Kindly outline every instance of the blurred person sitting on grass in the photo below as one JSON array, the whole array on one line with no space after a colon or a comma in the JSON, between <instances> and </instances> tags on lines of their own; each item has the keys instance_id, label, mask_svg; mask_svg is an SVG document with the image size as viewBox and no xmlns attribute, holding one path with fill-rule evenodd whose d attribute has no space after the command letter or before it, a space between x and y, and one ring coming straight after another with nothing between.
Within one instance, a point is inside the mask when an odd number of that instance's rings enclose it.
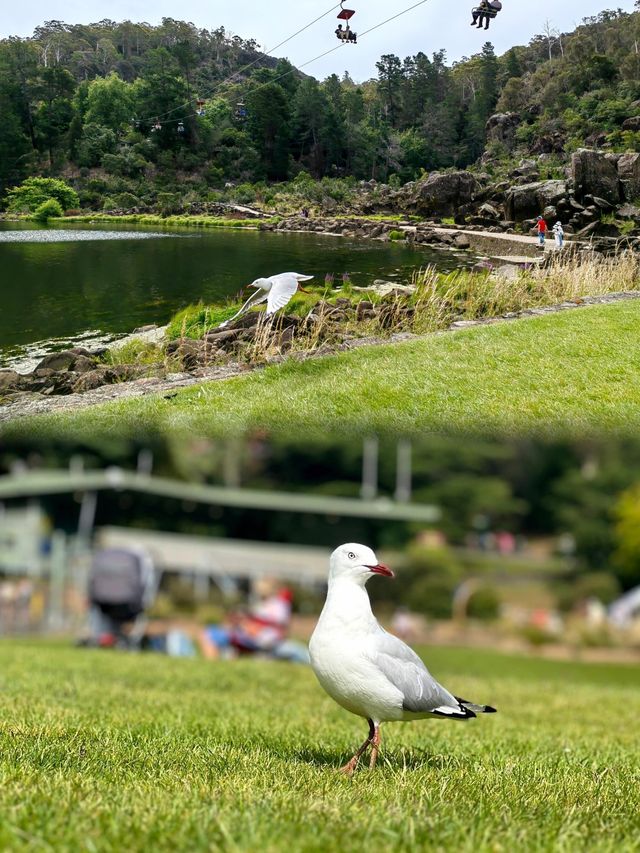
<instances>
[{"instance_id":1,"label":"blurred person sitting on grass","mask_svg":"<svg viewBox=\"0 0 640 853\"><path fill-rule=\"evenodd\" d=\"M287 587L280 587L271 579L263 578L256 583L257 601L245 611L231 613L222 625L208 625L200 632L199 643L203 656L211 661L222 657L234 657L240 654L258 654L276 658L308 663L308 654L305 646L294 641L287 640L291 619L293 594Z\"/></svg>"}]
</instances>

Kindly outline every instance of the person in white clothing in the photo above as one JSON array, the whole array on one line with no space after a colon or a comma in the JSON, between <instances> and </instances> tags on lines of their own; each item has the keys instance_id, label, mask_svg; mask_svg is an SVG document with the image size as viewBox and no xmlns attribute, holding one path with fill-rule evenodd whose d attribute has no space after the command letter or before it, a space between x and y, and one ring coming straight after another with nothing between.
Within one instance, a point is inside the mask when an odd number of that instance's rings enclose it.
<instances>
[{"instance_id":1,"label":"person in white clothing","mask_svg":"<svg viewBox=\"0 0 640 853\"><path fill-rule=\"evenodd\" d=\"M564 241L564 232L563 227L560 221L557 221L553 227L552 231L555 237L555 244L557 249L562 249Z\"/></svg>"}]
</instances>

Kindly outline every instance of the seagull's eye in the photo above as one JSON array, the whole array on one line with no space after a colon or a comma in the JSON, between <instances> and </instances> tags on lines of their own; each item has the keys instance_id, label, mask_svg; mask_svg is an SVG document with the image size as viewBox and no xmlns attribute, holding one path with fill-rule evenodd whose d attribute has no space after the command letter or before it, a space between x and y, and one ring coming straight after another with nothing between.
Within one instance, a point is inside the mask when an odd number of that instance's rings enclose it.
<instances>
[{"instance_id":1,"label":"seagull's eye","mask_svg":"<svg viewBox=\"0 0 640 853\"><path fill-rule=\"evenodd\" d=\"M356 554L353 552L349 552L348 554L348 558L352 560L356 559Z\"/></svg>"}]
</instances>

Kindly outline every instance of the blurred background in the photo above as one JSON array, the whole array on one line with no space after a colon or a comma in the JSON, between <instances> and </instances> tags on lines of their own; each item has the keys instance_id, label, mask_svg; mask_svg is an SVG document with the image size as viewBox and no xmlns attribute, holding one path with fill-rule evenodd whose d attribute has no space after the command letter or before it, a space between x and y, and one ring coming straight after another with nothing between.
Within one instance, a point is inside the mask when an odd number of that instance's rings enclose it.
<instances>
[{"instance_id":1,"label":"blurred background","mask_svg":"<svg viewBox=\"0 0 640 853\"><path fill-rule=\"evenodd\" d=\"M59 634L87 644L127 646L177 654L266 653L304 661L304 647L323 602L329 554L339 543L354 541L369 544L396 570L396 581L373 580L368 587L384 623L409 641L491 647L597 659L640 660L640 442L623 439L557 441L427 435L411 441L371 436L340 441L286 440L257 433L234 441L168 437L138 444L122 440L82 446L29 438L0 447L0 635Z\"/></svg>"}]
</instances>

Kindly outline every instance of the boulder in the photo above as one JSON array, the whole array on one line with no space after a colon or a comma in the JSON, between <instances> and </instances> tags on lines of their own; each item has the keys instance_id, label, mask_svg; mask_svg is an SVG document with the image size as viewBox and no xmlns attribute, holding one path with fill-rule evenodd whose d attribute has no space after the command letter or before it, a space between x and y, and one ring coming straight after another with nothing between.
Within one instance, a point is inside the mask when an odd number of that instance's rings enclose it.
<instances>
[{"instance_id":1,"label":"boulder","mask_svg":"<svg viewBox=\"0 0 640 853\"><path fill-rule=\"evenodd\" d=\"M553 132L548 134L544 134L538 137L533 143L531 147L531 153L540 155L543 154L563 154L565 149L566 139L562 133L558 132Z\"/></svg>"},{"instance_id":2,"label":"boulder","mask_svg":"<svg viewBox=\"0 0 640 853\"><path fill-rule=\"evenodd\" d=\"M475 178L470 172L463 171L444 173L433 172L426 180L415 182L410 196L406 201L420 215L453 216L458 207L471 201L479 185Z\"/></svg>"},{"instance_id":3,"label":"boulder","mask_svg":"<svg viewBox=\"0 0 640 853\"><path fill-rule=\"evenodd\" d=\"M82 393L86 391L93 390L106 384L111 384L112 381L110 368L104 367L100 367L82 374L76 379L72 389L73 393Z\"/></svg>"},{"instance_id":4,"label":"boulder","mask_svg":"<svg viewBox=\"0 0 640 853\"><path fill-rule=\"evenodd\" d=\"M358 320L361 320L369 317L372 312L374 307L372 302L365 300L363 300L358 303L356 310L356 316Z\"/></svg>"},{"instance_id":5,"label":"boulder","mask_svg":"<svg viewBox=\"0 0 640 853\"><path fill-rule=\"evenodd\" d=\"M587 203L594 206L599 210L604 212L608 212L612 211L615 207L615 205L603 198L596 196L586 196L584 200Z\"/></svg>"},{"instance_id":6,"label":"boulder","mask_svg":"<svg viewBox=\"0 0 640 853\"><path fill-rule=\"evenodd\" d=\"M571 166L571 173L576 197L580 200L586 195L590 195L600 197L613 204L617 204L620 200L620 188L617 165L614 158L603 153L588 149L579 149L572 155Z\"/></svg>"},{"instance_id":7,"label":"boulder","mask_svg":"<svg viewBox=\"0 0 640 853\"><path fill-rule=\"evenodd\" d=\"M72 364L70 369L78 373L84 373L93 371L96 365L95 361L93 358L83 355L78 355Z\"/></svg>"},{"instance_id":8,"label":"boulder","mask_svg":"<svg viewBox=\"0 0 640 853\"><path fill-rule=\"evenodd\" d=\"M607 137L607 131L599 130L586 137L585 141L586 145L590 148L597 148L601 147L605 144Z\"/></svg>"},{"instance_id":9,"label":"boulder","mask_svg":"<svg viewBox=\"0 0 640 853\"><path fill-rule=\"evenodd\" d=\"M214 347L206 341L185 338L174 340L167 344L166 351L167 355L175 355L180 359L186 369L193 368L200 364L206 363L209 359L212 351L216 351Z\"/></svg>"},{"instance_id":10,"label":"boulder","mask_svg":"<svg viewBox=\"0 0 640 853\"><path fill-rule=\"evenodd\" d=\"M576 236L582 239L586 239L594 236L615 238L620 236L619 228L614 224L604 223L598 220L589 224L580 230L576 232Z\"/></svg>"},{"instance_id":11,"label":"boulder","mask_svg":"<svg viewBox=\"0 0 640 853\"><path fill-rule=\"evenodd\" d=\"M624 200L629 201L634 201L640 198L640 153L628 153L620 156L617 163L617 170Z\"/></svg>"},{"instance_id":12,"label":"boulder","mask_svg":"<svg viewBox=\"0 0 640 853\"><path fill-rule=\"evenodd\" d=\"M232 329L226 329L218 331L209 331L204 337L205 341L210 344L220 347L228 344L236 340L242 333L241 329L234 328Z\"/></svg>"},{"instance_id":13,"label":"boulder","mask_svg":"<svg viewBox=\"0 0 640 853\"><path fill-rule=\"evenodd\" d=\"M617 216L622 219L627 219L640 220L640 207L626 203L628 204L621 205L617 210Z\"/></svg>"},{"instance_id":14,"label":"boulder","mask_svg":"<svg viewBox=\"0 0 640 853\"><path fill-rule=\"evenodd\" d=\"M492 115L487 121L486 126L487 141L500 143L510 150L515 146L515 133L517 128L520 123L520 118L517 113L507 112Z\"/></svg>"},{"instance_id":15,"label":"boulder","mask_svg":"<svg viewBox=\"0 0 640 853\"><path fill-rule=\"evenodd\" d=\"M566 181L554 180L535 182L513 187L505 196L505 212L507 219L518 222L534 217L542 212L546 207L555 206L568 195Z\"/></svg>"},{"instance_id":16,"label":"boulder","mask_svg":"<svg viewBox=\"0 0 640 853\"><path fill-rule=\"evenodd\" d=\"M285 351L291 348L295 334L295 330L293 326L288 326L280 332L277 338L277 344L280 350Z\"/></svg>"},{"instance_id":17,"label":"boulder","mask_svg":"<svg viewBox=\"0 0 640 853\"><path fill-rule=\"evenodd\" d=\"M36 366L35 370L46 370L59 371L70 370L78 355L71 351L61 351L46 355Z\"/></svg>"},{"instance_id":18,"label":"boulder","mask_svg":"<svg viewBox=\"0 0 640 853\"><path fill-rule=\"evenodd\" d=\"M529 159L524 159L519 162L518 166L513 169L510 174L515 177L529 177L538 173L538 167L537 160Z\"/></svg>"},{"instance_id":19,"label":"boulder","mask_svg":"<svg viewBox=\"0 0 640 853\"><path fill-rule=\"evenodd\" d=\"M460 249L469 249L471 245L469 237L465 234L457 234L453 239L453 245Z\"/></svg>"},{"instance_id":20,"label":"boulder","mask_svg":"<svg viewBox=\"0 0 640 853\"><path fill-rule=\"evenodd\" d=\"M2 369L0 372L0 394L4 391L11 390L17 387L19 384L21 377L17 372L9 369Z\"/></svg>"},{"instance_id":21,"label":"boulder","mask_svg":"<svg viewBox=\"0 0 640 853\"><path fill-rule=\"evenodd\" d=\"M636 132L640 131L640 115L630 117L624 120L622 124L622 130Z\"/></svg>"},{"instance_id":22,"label":"boulder","mask_svg":"<svg viewBox=\"0 0 640 853\"><path fill-rule=\"evenodd\" d=\"M497 208L491 204L487 202L483 203L478 210L478 216L488 219L498 221L500 218L500 214Z\"/></svg>"}]
</instances>

